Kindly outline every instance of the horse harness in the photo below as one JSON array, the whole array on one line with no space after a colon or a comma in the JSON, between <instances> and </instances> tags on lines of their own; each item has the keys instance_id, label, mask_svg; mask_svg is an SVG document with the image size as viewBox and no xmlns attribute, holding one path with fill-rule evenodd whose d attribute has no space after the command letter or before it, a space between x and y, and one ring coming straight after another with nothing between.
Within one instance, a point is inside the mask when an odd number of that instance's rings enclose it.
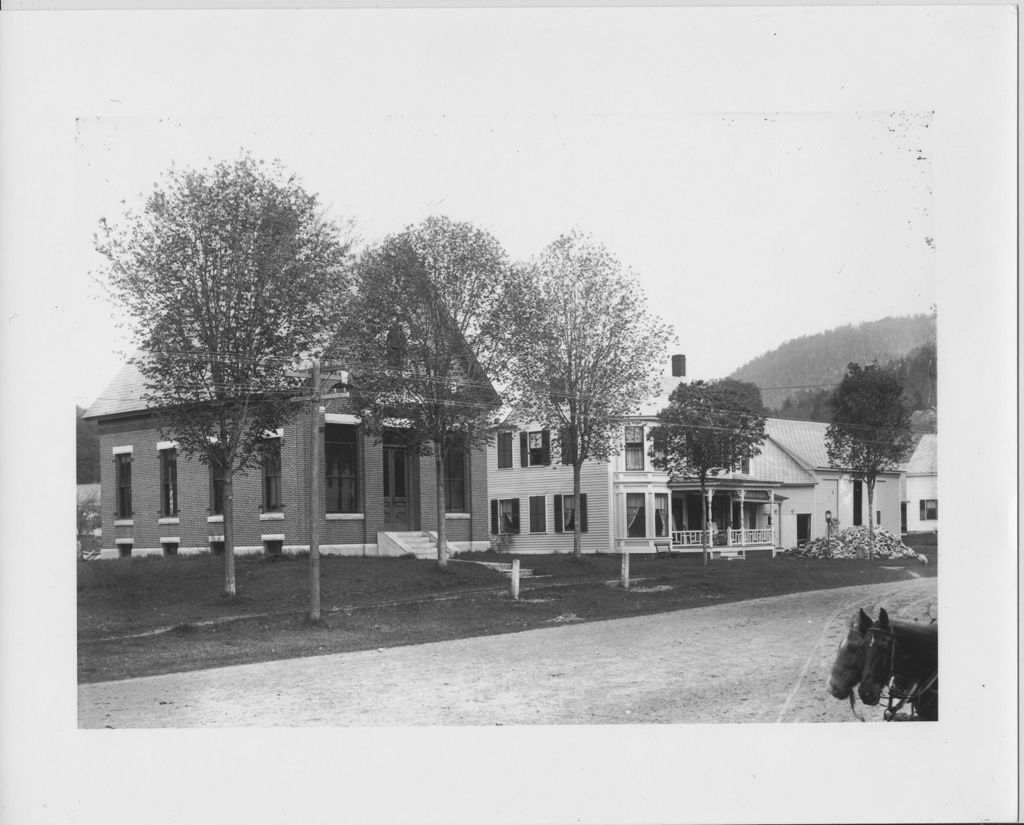
<instances>
[{"instance_id":1,"label":"horse harness","mask_svg":"<svg viewBox=\"0 0 1024 825\"><path fill-rule=\"evenodd\" d=\"M891 721L909 700L912 710L916 715L919 702L928 692L937 693L937 688L934 687L938 677L938 669L922 684L915 680L908 690L898 686L897 679L901 678L896 672L896 659L898 643L893 631L872 625L865 633L865 641L867 645L889 645L890 651L888 691L888 706L884 714L885 721ZM884 638L884 642L880 641L879 637ZM898 699L898 703L893 703Z\"/></svg>"}]
</instances>

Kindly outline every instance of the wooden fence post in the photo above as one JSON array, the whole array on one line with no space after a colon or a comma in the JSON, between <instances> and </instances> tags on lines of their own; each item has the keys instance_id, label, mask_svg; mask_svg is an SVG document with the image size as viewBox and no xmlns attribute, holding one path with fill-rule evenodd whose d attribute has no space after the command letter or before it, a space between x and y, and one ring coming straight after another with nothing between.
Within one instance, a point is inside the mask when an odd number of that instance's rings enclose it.
<instances>
[{"instance_id":1,"label":"wooden fence post","mask_svg":"<svg viewBox=\"0 0 1024 825\"><path fill-rule=\"evenodd\" d=\"M514 559L512 563L511 586L511 592L513 600L519 600L520 559Z\"/></svg>"},{"instance_id":2,"label":"wooden fence post","mask_svg":"<svg viewBox=\"0 0 1024 825\"><path fill-rule=\"evenodd\" d=\"M627 590L629 589L629 553L625 549L622 554L621 567L621 579L623 588Z\"/></svg>"}]
</instances>

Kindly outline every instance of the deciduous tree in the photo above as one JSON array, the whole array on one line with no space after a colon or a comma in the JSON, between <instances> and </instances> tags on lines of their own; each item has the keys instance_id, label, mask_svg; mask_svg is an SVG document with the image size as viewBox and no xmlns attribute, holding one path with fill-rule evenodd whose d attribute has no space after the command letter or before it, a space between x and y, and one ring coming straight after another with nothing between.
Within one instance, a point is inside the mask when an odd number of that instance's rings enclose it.
<instances>
[{"instance_id":1,"label":"deciduous tree","mask_svg":"<svg viewBox=\"0 0 1024 825\"><path fill-rule=\"evenodd\" d=\"M364 423L381 439L385 429L417 456L433 455L435 468L438 566L447 565L446 498L445 469L450 463L466 461L472 449L487 442L500 402L488 377L500 374L497 316L508 262L504 250L492 235L470 224L436 216L390 237L361 256L356 269L356 297L347 314L345 333L334 350L338 359L351 364L353 400L362 412Z\"/></svg>"},{"instance_id":2,"label":"deciduous tree","mask_svg":"<svg viewBox=\"0 0 1024 825\"><path fill-rule=\"evenodd\" d=\"M646 297L636 278L606 248L589 237L574 231L555 240L530 263L518 267L509 284L509 296L505 306L505 323L511 332L505 339L511 347L508 356L510 398L514 399L521 415L559 433L555 452L573 468L574 513L580 513L581 468L588 459L604 460L623 449L624 417L636 412L644 401L658 394L669 343L675 338L669 326L648 311ZM581 518L574 518L574 556L581 553Z\"/></svg>"},{"instance_id":3,"label":"deciduous tree","mask_svg":"<svg viewBox=\"0 0 1024 825\"><path fill-rule=\"evenodd\" d=\"M830 400L831 422L826 433L826 444L829 461L833 466L849 470L853 479L865 482L868 496L869 558L873 557L874 520L873 497L878 474L893 469L907 454L913 444L909 413L903 398L904 387L894 373L873 363L863 367L856 363L849 363L846 373Z\"/></svg>"},{"instance_id":4,"label":"deciduous tree","mask_svg":"<svg viewBox=\"0 0 1024 825\"><path fill-rule=\"evenodd\" d=\"M111 293L129 318L141 354L138 361L147 385L146 401L159 412L161 431L183 451L222 474L225 551L224 595L233 598L236 592L234 563L233 480L236 472L257 465L262 441L298 410L292 399L296 380L285 374L324 346L335 326L339 301L345 294L348 243L337 225L325 217L319 201L277 163L267 165L245 154L235 162L220 162L206 170L170 170L152 191L140 212L127 212L116 227L103 220L96 247L109 261L105 274Z\"/></svg>"},{"instance_id":5,"label":"deciduous tree","mask_svg":"<svg viewBox=\"0 0 1024 825\"><path fill-rule=\"evenodd\" d=\"M708 519L706 496L708 479L740 466L742 462L759 454L766 436L765 421L759 400L756 386L729 379L707 382L700 380L679 384L669 397L669 405L658 413L659 424L651 430L652 449L650 453L654 466L677 478L697 478L700 484L701 496L703 563L708 563Z\"/></svg>"}]
</instances>

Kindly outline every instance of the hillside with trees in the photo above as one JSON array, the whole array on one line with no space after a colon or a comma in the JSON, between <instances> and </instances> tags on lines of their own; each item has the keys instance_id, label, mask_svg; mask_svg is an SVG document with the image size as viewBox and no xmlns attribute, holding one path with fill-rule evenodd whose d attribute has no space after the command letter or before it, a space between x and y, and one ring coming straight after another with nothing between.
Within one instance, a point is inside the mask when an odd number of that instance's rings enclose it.
<instances>
[{"instance_id":1,"label":"hillside with trees","mask_svg":"<svg viewBox=\"0 0 1024 825\"><path fill-rule=\"evenodd\" d=\"M841 380L849 363L869 364L875 361L894 370L905 387L904 399L914 415L915 429L934 429L934 414L927 413L937 406L937 387L936 316L921 314L850 325L788 341L779 347L752 360L732 373L731 378L751 382L761 387L765 408L785 417L827 422L830 414L827 402L834 388Z\"/></svg>"}]
</instances>

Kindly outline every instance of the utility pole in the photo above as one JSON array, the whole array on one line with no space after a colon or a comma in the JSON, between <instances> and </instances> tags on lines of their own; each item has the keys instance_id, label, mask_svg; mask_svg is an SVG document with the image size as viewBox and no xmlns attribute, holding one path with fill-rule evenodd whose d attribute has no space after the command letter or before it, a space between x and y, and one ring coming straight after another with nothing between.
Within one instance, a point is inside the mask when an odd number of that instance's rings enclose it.
<instances>
[{"instance_id":1,"label":"utility pole","mask_svg":"<svg viewBox=\"0 0 1024 825\"><path fill-rule=\"evenodd\" d=\"M319 459L320 426L322 410L321 405L320 376L320 359L314 359L312 373L309 479L310 497L309 509L310 525L310 623L317 623L321 620L319 531L320 526Z\"/></svg>"}]
</instances>

